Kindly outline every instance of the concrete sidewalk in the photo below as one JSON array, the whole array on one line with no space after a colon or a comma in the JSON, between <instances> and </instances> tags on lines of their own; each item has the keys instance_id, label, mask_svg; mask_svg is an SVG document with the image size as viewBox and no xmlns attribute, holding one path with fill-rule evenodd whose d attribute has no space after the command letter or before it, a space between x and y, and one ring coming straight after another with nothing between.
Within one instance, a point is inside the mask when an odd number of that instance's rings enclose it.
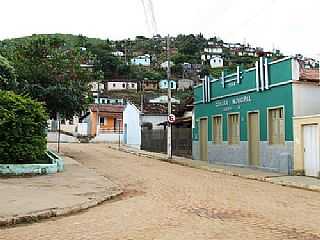
<instances>
[{"instance_id":1,"label":"concrete sidewalk","mask_svg":"<svg viewBox=\"0 0 320 240\"><path fill-rule=\"evenodd\" d=\"M67 215L81 211L97 205L122 193L119 187L104 177L99 175L92 170L86 168L77 162L70 158L64 156L65 162L65 171L61 173L51 175L30 177L8 178L0 178L0 190L1 194L0 203L0 226L8 226L21 223L36 221L46 218Z\"/></svg>"},{"instance_id":2,"label":"concrete sidewalk","mask_svg":"<svg viewBox=\"0 0 320 240\"><path fill-rule=\"evenodd\" d=\"M243 178L261 181L284 186L320 192L320 179L310 177L302 176L289 176L285 174L280 173L249 168L214 164L209 164L203 161L196 161L186 158L175 156L170 160L168 160L167 155L162 153L147 152L147 151L135 149L121 144L120 150L128 153L160 160L194 168L201 169L217 173L221 173L226 175L242 177ZM108 144L107 146L112 149L119 150L118 145L112 144Z\"/></svg>"}]
</instances>

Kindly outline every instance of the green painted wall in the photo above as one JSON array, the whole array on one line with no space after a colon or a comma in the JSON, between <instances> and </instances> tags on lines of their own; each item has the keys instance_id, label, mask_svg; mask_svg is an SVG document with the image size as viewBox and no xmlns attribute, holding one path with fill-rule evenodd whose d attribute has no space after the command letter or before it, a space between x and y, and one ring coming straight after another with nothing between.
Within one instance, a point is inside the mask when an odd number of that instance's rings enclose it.
<instances>
[{"instance_id":1,"label":"green painted wall","mask_svg":"<svg viewBox=\"0 0 320 240\"><path fill-rule=\"evenodd\" d=\"M208 133L209 141L212 141L212 117L215 115L223 115L223 140L227 142L227 125L228 113L240 113L240 141L248 141L247 130L247 113L250 111L259 111L260 115L260 137L261 141L267 141L268 136L267 125L267 108L280 106L284 106L285 118L286 141L293 141L293 123L292 119L293 113L292 84L290 83L285 85L273 87L268 90L258 92L254 91L236 96L228 97L212 101L206 104L195 104L195 117L196 121L195 127L193 130L193 140L197 141L199 137L199 118L204 117L208 117ZM255 70L242 73L242 79L240 84L234 83L223 88L221 81L222 80L211 83L211 97L213 98L248 90L256 88L256 77ZM269 81L270 85L292 80L292 58L278 63L270 65L269 72ZM202 101L202 87L194 88L195 102ZM239 99L243 101L242 103L239 103Z\"/></svg>"}]
</instances>

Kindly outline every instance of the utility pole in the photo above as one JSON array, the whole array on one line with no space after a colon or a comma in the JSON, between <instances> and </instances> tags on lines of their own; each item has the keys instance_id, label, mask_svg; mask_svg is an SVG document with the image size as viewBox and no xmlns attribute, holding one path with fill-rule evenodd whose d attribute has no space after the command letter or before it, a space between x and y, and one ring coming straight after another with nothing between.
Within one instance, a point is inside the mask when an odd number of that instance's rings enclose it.
<instances>
[{"instance_id":1,"label":"utility pole","mask_svg":"<svg viewBox=\"0 0 320 240\"><path fill-rule=\"evenodd\" d=\"M140 82L141 86L141 93L140 91L141 97L140 96L141 99L141 113L143 113L144 105L144 80L143 78ZM141 82L142 80L142 84Z\"/></svg>"},{"instance_id":2,"label":"utility pole","mask_svg":"<svg viewBox=\"0 0 320 240\"><path fill-rule=\"evenodd\" d=\"M57 152L60 153L60 148L61 134L61 119L59 111L57 114L58 130L58 141Z\"/></svg>"},{"instance_id":3,"label":"utility pole","mask_svg":"<svg viewBox=\"0 0 320 240\"><path fill-rule=\"evenodd\" d=\"M97 107L97 121L96 125L97 123L96 135L98 135L98 132L100 128L100 119L99 114L101 113L99 113L100 97L100 81L102 77L102 73L100 70L99 73L97 80L97 85L98 83L97 90L98 90L97 93L97 102L98 100Z\"/></svg>"},{"instance_id":4,"label":"utility pole","mask_svg":"<svg viewBox=\"0 0 320 240\"><path fill-rule=\"evenodd\" d=\"M170 37L168 34L167 39L167 63L168 61L167 70L168 89L168 116L172 113L171 106L171 80L170 82L171 75L170 56ZM171 122L170 124L168 120L167 123L168 123L167 132L167 151L168 159L171 159L172 157L172 127Z\"/></svg>"}]
</instances>

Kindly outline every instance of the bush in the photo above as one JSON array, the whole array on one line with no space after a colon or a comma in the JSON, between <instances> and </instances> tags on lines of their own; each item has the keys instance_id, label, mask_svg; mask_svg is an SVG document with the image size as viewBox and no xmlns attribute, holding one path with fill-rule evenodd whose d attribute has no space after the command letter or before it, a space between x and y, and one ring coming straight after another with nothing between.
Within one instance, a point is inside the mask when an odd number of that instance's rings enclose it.
<instances>
[{"instance_id":1,"label":"bush","mask_svg":"<svg viewBox=\"0 0 320 240\"><path fill-rule=\"evenodd\" d=\"M37 163L41 163L46 160L46 136L47 116L44 107L39 103L34 101L28 97L20 96L8 91L0 91L0 164L16 164Z\"/></svg>"},{"instance_id":2,"label":"bush","mask_svg":"<svg viewBox=\"0 0 320 240\"><path fill-rule=\"evenodd\" d=\"M16 76L14 68L12 67L7 59L1 56L0 57L0 89L9 90L14 89L16 85Z\"/></svg>"}]
</instances>

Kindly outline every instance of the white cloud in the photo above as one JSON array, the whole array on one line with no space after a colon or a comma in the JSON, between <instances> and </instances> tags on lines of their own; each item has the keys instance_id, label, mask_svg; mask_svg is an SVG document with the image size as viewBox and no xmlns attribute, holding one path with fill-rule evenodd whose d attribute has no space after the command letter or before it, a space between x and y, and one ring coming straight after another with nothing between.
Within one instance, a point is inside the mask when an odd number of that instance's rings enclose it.
<instances>
[{"instance_id":1,"label":"white cloud","mask_svg":"<svg viewBox=\"0 0 320 240\"><path fill-rule=\"evenodd\" d=\"M175 35L179 33L204 33L206 37L216 34L229 41L240 42L246 41L269 49L275 46L289 54L300 52L312 56L320 52L319 44L320 36L317 31L318 27L318 11L320 4L319 0L309 0L302 2L298 0L199 0L195 1L187 0L153 0L158 25L159 33ZM0 39L30 35L34 33L66 33L81 34L92 37L119 39L141 35L149 35L149 31L145 21L141 0L41 0L30 0L26 1L20 0L2 1L0 20L1 24Z\"/></svg>"}]
</instances>

